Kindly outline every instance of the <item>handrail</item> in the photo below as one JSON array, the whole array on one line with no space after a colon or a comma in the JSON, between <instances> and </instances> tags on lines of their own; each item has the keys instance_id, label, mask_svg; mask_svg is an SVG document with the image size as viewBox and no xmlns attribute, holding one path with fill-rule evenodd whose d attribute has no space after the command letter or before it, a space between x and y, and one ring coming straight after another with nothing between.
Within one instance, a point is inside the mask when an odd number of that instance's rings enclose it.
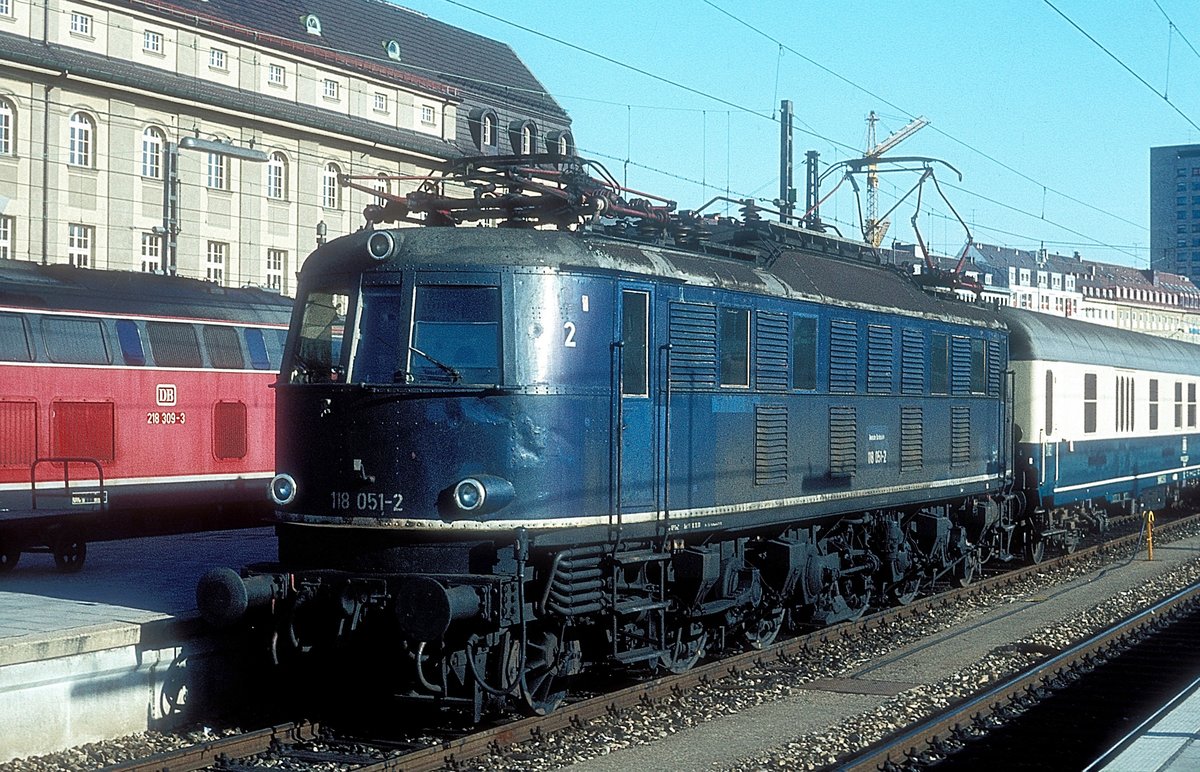
<instances>
[{"instance_id":1,"label":"handrail","mask_svg":"<svg viewBox=\"0 0 1200 772\"><path fill-rule=\"evenodd\" d=\"M58 463L63 465L63 473L64 493L71 493L70 467L71 463L85 463L93 465L97 469L98 480L97 480L101 495L101 507L106 504L103 467L97 459L90 457L61 456L53 457L38 457L30 464L30 479L31 503L32 509L37 509L37 503L38 493L36 475L36 470L39 465L46 463Z\"/></svg>"}]
</instances>

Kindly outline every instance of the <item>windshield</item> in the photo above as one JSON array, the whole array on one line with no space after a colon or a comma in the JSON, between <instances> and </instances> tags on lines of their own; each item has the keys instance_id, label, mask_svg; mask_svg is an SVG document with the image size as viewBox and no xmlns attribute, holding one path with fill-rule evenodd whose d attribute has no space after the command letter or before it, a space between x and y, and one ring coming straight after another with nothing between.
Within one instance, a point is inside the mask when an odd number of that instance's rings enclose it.
<instances>
[{"instance_id":1,"label":"windshield","mask_svg":"<svg viewBox=\"0 0 1200 772\"><path fill-rule=\"evenodd\" d=\"M328 287L311 290L304 300L304 310L296 349L293 357L291 382L310 383L335 382L341 380L345 371L343 359L343 341L346 325L346 316L349 305L349 290L343 286Z\"/></svg>"},{"instance_id":2,"label":"windshield","mask_svg":"<svg viewBox=\"0 0 1200 772\"><path fill-rule=\"evenodd\" d=\"M412 382L459 382L471 384L496 384L500 382L500 293L496 286L417 286L415 301L412 341L409 352L408 376Z\"/></svg>"}]
</instances>

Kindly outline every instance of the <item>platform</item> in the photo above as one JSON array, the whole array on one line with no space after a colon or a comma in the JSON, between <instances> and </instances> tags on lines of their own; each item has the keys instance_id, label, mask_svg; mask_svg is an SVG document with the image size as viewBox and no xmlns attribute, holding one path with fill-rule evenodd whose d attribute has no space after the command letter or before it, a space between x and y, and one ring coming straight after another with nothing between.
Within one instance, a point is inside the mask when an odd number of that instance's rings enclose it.
<instances>
[{"instance_id":1,"label":"platform","mask_svg":"<svg viewBox=\"0 0 1200 772\"><path fill-rule=\"evenodd\" d=\"M1200 768L1200 677L1154 716L1149 719L1121 744L1125 746L1111 761L1091 768L1092 772L1099 770L1106 772L1191 772Z\"/></svg>"},{"instance_id":2,"label":"platform","mask_svg":"<svg viewBox=\"0 0 1200 772\"><path fill-rule=\"evenodd\" d=\"M205 692L196 688L221 652L221 641L201 624L195 612L194 590L198 580L210 567L235 567L276 558L276 544L272 528L249 529L89 543L85 567L79 573L61 574L49 554L26 554L11 572L0 576L0 727L0 762L154 728L166 728L183 717L182 700Z\"/></svg>"}]
</instances>

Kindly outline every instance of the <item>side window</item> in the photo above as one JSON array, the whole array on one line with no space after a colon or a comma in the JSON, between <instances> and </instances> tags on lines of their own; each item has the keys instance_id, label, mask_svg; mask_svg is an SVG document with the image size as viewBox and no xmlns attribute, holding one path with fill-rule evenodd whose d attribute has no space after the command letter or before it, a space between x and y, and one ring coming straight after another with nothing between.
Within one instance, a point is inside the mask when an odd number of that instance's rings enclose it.
<instances>
[{"instance_id":1,"label":"side window","mask_svg":"<svg viewBox=\"0 0 1200 772\"><path fill-rule=\"evenodd\" d=\"M226 326L204 325L203 332L206 346L212 366L218 369L245 369L245 361L238 342L238 337L234 328Z\"/></svg>"},{"instance_id":2,"label":"side window","mask_svg":"<svg viewBox=\"0 0 1200 772\"><path fill-rule=\"evenodd\" d=\"M621 356L622 372L621 393L625 396L648 396L648 294L642 292L622 290L622 344Z\"/></svg>"},{"instance_id":3,"label":"side window","mask_svg":"<svg viewBox=\"0 0 1200 772\"><path fill-rule=\"evenodd\" d=\"M99 320L79 317L43 317L41 327L48 355L51 361L59 363L86 364L109 364L111 361L103 333L102 325Z\"/></svg>"},{"instance_id":4,"label":"side window","mask_svg":"<svg viewBox=\"0 0 1200 772\"><path fill-rule=\"evenodd\" d=\"M1093 373L1087 373L1084 377L1084 433L1095 433L1097 430L1097 375Z\"/></svg>"},{"instance_id":5,"label":"side window","mask_svg":"<svg viewBox=\"0 0 1200 772\"><path fill-rule=\"evenodd\" d=\"M0 361L32 361L32 354L29 337L27 333L24 321L20 315L8 313L0 313Z\"/></svg>"},{"instance_id":6,"label":"side window","mask_svg":"<svg viewBox=\"0 0 1200 772\"><path fill-rule=\"evenodd\" d=\"M271 361L267 349L263 331L256 328L245 328L244 337L252 368L260 370L268 370L272 368Z\"/></svg>"},{"instance_id":7,"label":"side window","mask_svg":"<svg viewBox=\"0 0 1200 772\"><path fill-rule=\"evenodd\" d=\"M152 353L157 365L163 367L178 367L199 368L202 364L199 345L194 328L189 324L165 322L147 322L146 327Z\"/></svg>"},{"instance_id":8,"label":"side window","mask_svg":"<svg viewBox=\"0 0 1200 772\"><path fill-rule=\"evenodd\" d=\"M1174 427L1178 429L1183 427L1183 385L1180 381L1175 383Z\"/></svg>"},{"instance_id":9,"label":"side window","mask_svg":"<svg viewBox=\"0 0 1200 772\"><path fill-rule=\"evenodd\" d=\"M1188 396L1188 403L1187 410L1188 422L1187 424L1188 428L1195 428L1197 425L1197 412L1196 385L1194 382L1188 384L1187 390Z\"/></svg>"},{"instance_id":10,"label":"side window","mask_svg":"<svg viewBox=\"0 0 1200 772\"><path fill-rule=\"evenodd\" d=\"M137 366L143 366L147 363L140 332L137 323L131 320L117 320L116 327L118 341L121 351L123 360L126 365Z\"/></svg>"},{"instance_id":11,"label":"side window","mask_svg":"<svg viewBox=\"0 0 1200 772\"><path fill-rule=\"evenodd\" d=\"M812 390L816 388L817 364L817 320L813 317L792 317L792 389Z\"/></svg>"},{"instance_id":12,"label":"side window","mask_svg":"<svg viewBox=\"0 0 1200 772\"><path fill-rule=\"evenodd\" d=\"M745 309L721 309L719 320L718 341L720 366L719 373L721 386L747 387L749 383L749 311Z\"/></svg>"},{"instance_id":13,"label":"side window","mask_svg":"<svg viewBox=\"0 0 1200 772\"><path fill-rule=\"evenodd\" d=\"M930 355L930 366L931 370L930 385L931 394L947 394L949 390L949 337L944 334L931 334Z\"/></svg>"},{"instance_id":14,"label":"side window","mask_svg":"<svg viewBox=\"0 0 1200 772\"><path fill-rule=\"evenodd\" d=\"M1054 376L1053 371L1047 369L1045 379L1045 435L1048 437L1055 435L1054 426Z\"/></svg>"},{"instance_id":15,"label":"side window","mask_svg":"<svg viewBox=\"0 0 1200 772\"><path fill-rule=\"evenodd\" d=\"M1149 380L1149 429L1153 431L1158 429L1158 420L1159 398L1158 392L1159 384L1158 378Z\"/></svg>"}]
</instances>

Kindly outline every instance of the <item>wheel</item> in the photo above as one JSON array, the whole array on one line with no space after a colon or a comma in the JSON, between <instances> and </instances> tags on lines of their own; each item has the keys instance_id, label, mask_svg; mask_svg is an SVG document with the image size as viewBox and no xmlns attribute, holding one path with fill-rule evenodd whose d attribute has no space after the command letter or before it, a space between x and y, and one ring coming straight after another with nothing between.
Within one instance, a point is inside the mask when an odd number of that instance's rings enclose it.
<instances>
[{"instance_id":1,"label":"wheel","mask_svg":"<svg viewBox=\"0 0 1200 772\"><path fill-rule=\"evenodd\" d=\"M670 673L681 674L692 668L704 654L708 636L706 631L700 625L684 623L668 631L666 652L660 658L660 665Z\"/></svg>"},{"instance_id":2,"label":"wheel","mask_svg":"<svg viewBox=\"0 0 1200 772\"><path fill-rule=\"evenodd\" d=\"M20 549L7 544L2 540L0 540L0 574L8 573L16 566L19 560L21 553Z\"/></svg>"},{"instance_id":3,"label":"wheel","mask_svg":"<svg viewBox=\"0 0 1200 772\"><path fill-rule=\"evenodd\" d=\"M59 571L66 573L72 573L81 570L86 559L87 547L86 542L81 538L69 535L65 535L55 540L52 549L56 565Z\"/></svg>"},{"instance_id":4,"label":"wheel","mask_svg":"<svg viewBox=\"0 0 1200 772\"><path fill-rule=\"evenodd\" d=\"M554 711L566 697L569 678L580 670L582 655L578 640L566 640L561 629L556 631L542 630L530 630L526 648L525 666L521 676L520 692L522 699L522 709L531 715L544 716Z\"/></svg>"},{"instance_id":5,"label":"wheel","mask_svg":"<svg viewBox=\"0 0 1200 772\"><path fill-rule=\"evenodd\" d=\"M917 578L907 578L892 585L890 589L890 594L893 601L898 605L904 606L909 604L916 598L919 593L920 587L920 580Z\"/></svg>"},{"instance_id":6,"label":"wheel","mask_svg":"<svg viewBox=\"0 0 1200 772\"><path fill-rule=\"evenodd\" d=\"M972 584L978 575L981 562L977 552L971 551L966 554L954 568L954 580L958 587L964 588Z\"/></svg>"},{"instance_id":7,"label":"wheel","mask_svg":"<svg viewBox=\"0 0 1200 772\"><path fill-rule=\"evenodd\" d=\"M781 607L768 607L761 609L756 609L746 621L743 627L743 637L747 645L754 649L764 649L772 644L783 627L785 614L785 609Z\"/></svg>"},{"instance_id":8,"label":"wheel","mask_svg":"<svg viewBox=\"0 0 1200 772\"><path fill-rule=\"evenodd\" d=\"M1037 564L1041 563L1045 556L1045 540L1039 538L1031 542L1027 541L1025 547L1025 556L1027 561L1031 564Z\"/></svg>"}]
</instances>

